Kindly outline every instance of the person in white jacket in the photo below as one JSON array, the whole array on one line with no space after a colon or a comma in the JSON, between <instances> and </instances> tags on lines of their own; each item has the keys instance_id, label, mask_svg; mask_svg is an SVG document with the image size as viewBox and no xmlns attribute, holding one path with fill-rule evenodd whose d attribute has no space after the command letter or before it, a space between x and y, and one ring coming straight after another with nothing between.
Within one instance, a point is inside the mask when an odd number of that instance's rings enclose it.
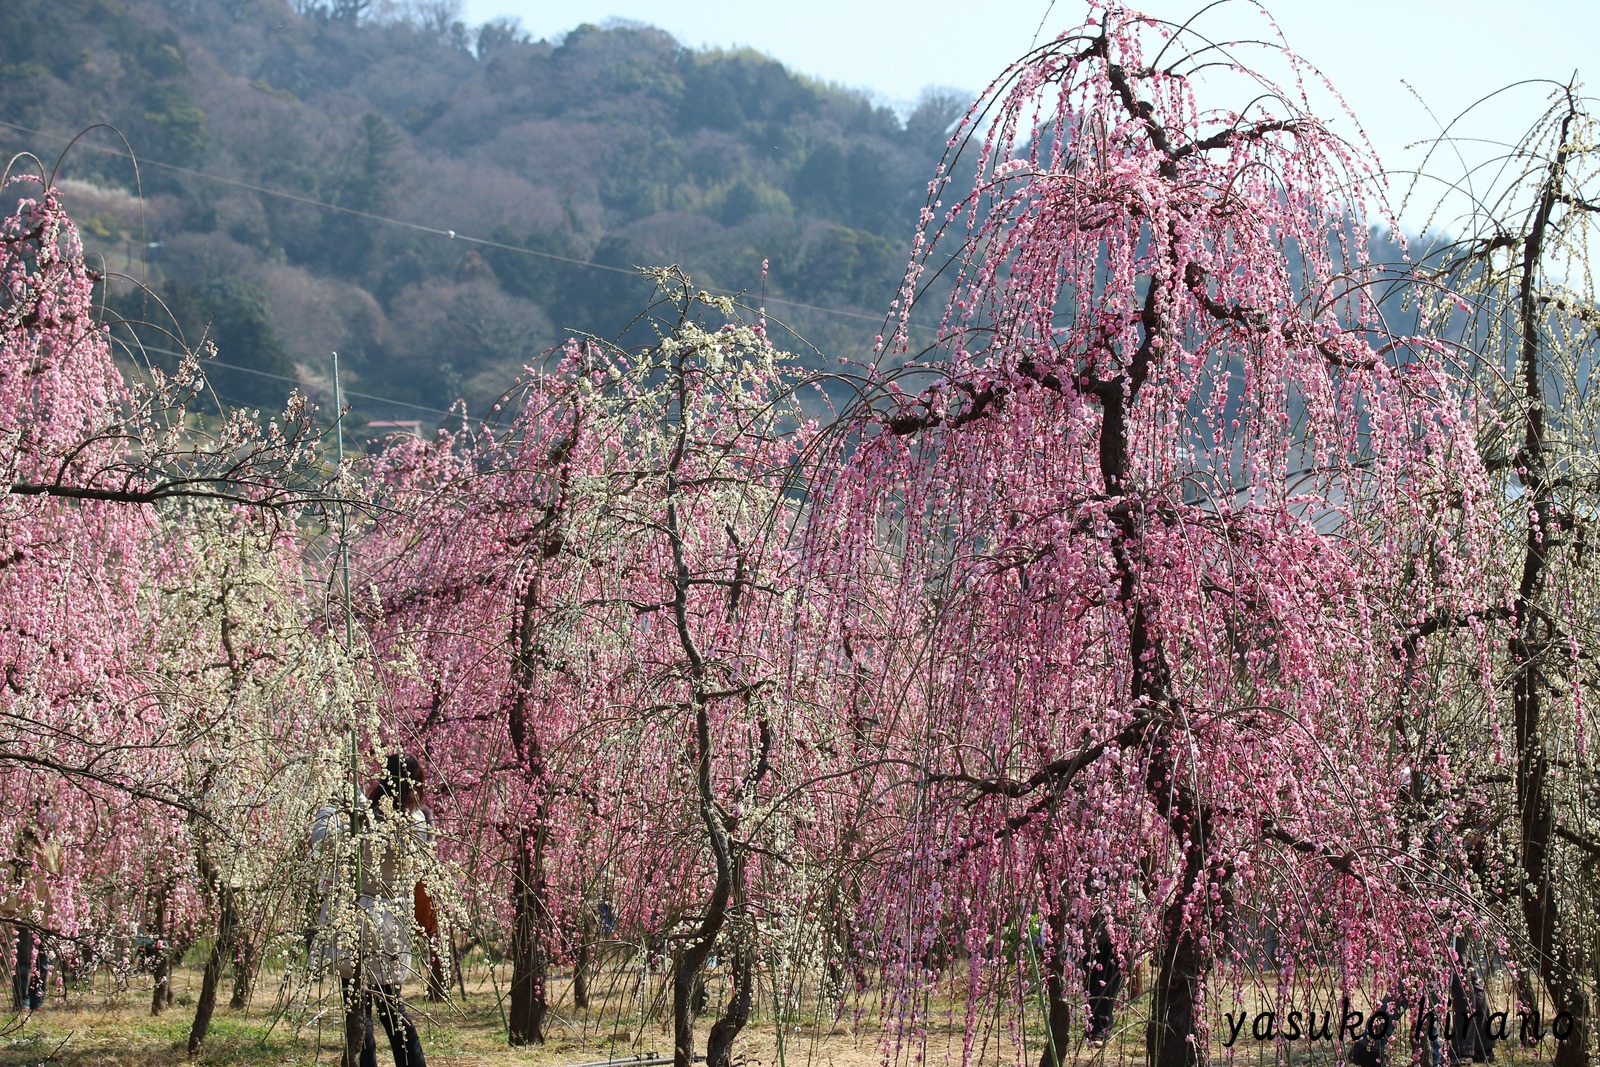
<instances>
[{"instance_id":1,"label":"person in white jacket","mask_svg":"<svg viewBox=\"0 0 1600 1067\"><path fill-rule=\"evenodd\" d=\"M325 874L323 901L319 919L318 946L323 959L337 964L346 1005L347 1053L359 1042L358 1067L377 1067L372 1017L374 1007L388 1037L396 1067L427 1067L417 1031L404 1010L401 998L403 983L413 974L411 946L414 930L414 892L432 842L423 808L424 771L415 757L395 752L387 757L384 776L369 784L357 801L355 813L328 806L318 810L312 834L313 857L336 868L342 855L346 877L356 877L356 909L331 912L333 873ZM348 848L352 829L359 848Z\"/></svg>"}]
</instances>

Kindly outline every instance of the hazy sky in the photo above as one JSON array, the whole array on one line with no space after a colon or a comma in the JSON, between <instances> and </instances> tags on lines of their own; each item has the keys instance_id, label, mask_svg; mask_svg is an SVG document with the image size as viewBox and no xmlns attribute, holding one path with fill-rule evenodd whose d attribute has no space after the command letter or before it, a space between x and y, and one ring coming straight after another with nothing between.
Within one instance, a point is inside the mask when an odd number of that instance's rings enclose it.
<instances>
[{"instance_id":1,"label":"hazy sky","mask_svg":"<svg viewBox=\"0 0 1600 1067\"><path fill-rule=\"evenodd\" d=\"M693 0L677 4L646 0L466 0L466 18L475 24L499 15L515 15L535 37L554 37L576 25L619 17L658 25L689 46L749 46L773 56L799 72L870 92L880 102L904 108L930 83L976 92L1031 44L1043 22L1048 37L1080 22L1088 10L1082 0L990 0L957 4L931 0ZM1493 88L1524 78L1564 79L1600 65L1600 0L1279 0L1269 6L1291 47L1322 70L1345 96L1388 168L1415 167L1417 156L1404 146L1437 130L1403 78L1439 117L1448 119ZM1471 127L1478 136L1505 138L1519 134L1542 109L1542 90L1506 94ZM1212 39L1269 36L1271 27L1253 3L1227 0L1195 23ZM1146 0L1137 6L1150 14L1180 22L1204 7L1203 0Z\"/></svg>"}]
</instances>

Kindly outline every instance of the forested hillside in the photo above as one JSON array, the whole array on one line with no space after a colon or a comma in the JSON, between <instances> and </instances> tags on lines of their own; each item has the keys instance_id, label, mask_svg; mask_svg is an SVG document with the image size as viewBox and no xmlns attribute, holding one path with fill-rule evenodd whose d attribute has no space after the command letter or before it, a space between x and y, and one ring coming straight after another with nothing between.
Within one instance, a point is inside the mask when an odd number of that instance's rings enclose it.
<instances>
[{"instance_id":1,"label":"forested hillside","mask_svg":"<svg viewBox=\"0 0 1600 1067\"><path fill-rule=\"evenodd\" d=\"M532 41L509 21L467 27L449 1L386 8L342 0L8 0L0 6L0 82L11 87L0 109L0 148L35 153L49 169L74 135L102 122L66 153L61 172L68 205L109 272L111 314L151 323L132 332L155 356L211 333L225 362L210 377L226 401L276 406L293 380L326 403L329 352L338 349L359 417L429 419L461 395L479 412L508 385L519 367L574 330L614 337L640 309L649 290L632 265L678 263L708 288L768 294L769 310L834 360L865 355L897 284L928 182L963 99L934 91L904 120L858 93L814 82L755 52L690 51L662 31L640 25L579 26L558 40Z\"/></svg>"}]
</instances>

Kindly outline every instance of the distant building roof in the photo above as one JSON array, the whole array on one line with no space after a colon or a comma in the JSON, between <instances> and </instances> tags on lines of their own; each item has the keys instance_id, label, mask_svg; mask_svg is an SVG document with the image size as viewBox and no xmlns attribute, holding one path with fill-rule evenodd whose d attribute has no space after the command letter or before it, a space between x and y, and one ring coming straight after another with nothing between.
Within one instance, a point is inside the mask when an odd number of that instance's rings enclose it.
<instances>
[{"instance_id":1,"label":"distant building roof","mask_svg":"<svg viewBox=\"0 0 1600 1067\"><path fill-rule=\"evenodd\" d=\"M414 436L421 437L421 420L374 420L367 423L367 428L374 431L390 430L397 432L407 433Z\"/></svg>"}]
</instances>

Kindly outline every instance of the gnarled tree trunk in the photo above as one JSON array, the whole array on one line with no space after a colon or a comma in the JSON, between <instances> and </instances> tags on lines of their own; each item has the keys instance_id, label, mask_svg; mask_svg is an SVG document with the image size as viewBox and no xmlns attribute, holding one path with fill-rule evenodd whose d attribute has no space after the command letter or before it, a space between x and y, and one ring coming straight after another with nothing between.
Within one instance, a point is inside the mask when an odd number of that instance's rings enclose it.
<instances>
[{"instance_id":1,"label":"gnarled tree trunk","mask_svg":"<svg viewBox=\"0 0 1600 1067\"><path fill-rule=\"evenodd\" d=\"M536 833L524 828L519 835L513 882L514 928L511 948L513 968L509 1000L509 1043L514 1046L544 1043L544 1023L548 1008L547 988L549 955L547 946L541 844Z\"/></svg>"},{"instance_id":2,"label":"gnarled tree trunk","mask_svg":"<svg viewBox=\"0 0 1600 1067\"><path fill-rule=\"evenodd\" d=\"M1075 1016L1067 994L1066 982L1069 969L1070 953L1065 943L1066 923L1062 906L1059 902L1048 919L1049 940L1044 953L1043 972L1046 1007L1046 1038L1040 1061L1040 1067L1060 1067L1067 1062ZM1025 925L1020 933L1024 939L1031 935Z\"/></svg>"},{"instance_id":3,"label":"gnarled tree trunk","mask_svg":"<svg viewBox=\"0 0 1600 1067\"><path fill-rule=\"evenodd\" d=\"M707 1067L731 1067L732 1050L735 1040L749 1020L754 992L755 955L753 939L745 921L748 917L746 906L745 867L742 857L735 857L732 872L732 904L729 913L735 920L730 931L729 966L730 986L729 999L722 1016L714 1023L708 1036L706 1055Z\"/></svg>"},{"instance_id":4,"label":"gnarled tree trunk","mask_svg":"<svg viewBox=\"0 0 1600 1067\"><path fill-rule=\"evenodd\" d=\"M152 941L152 982L151 1015L158 1016L173 1003L172 976L175 962L182 956L182 949L168 941L168 910L171 894L174 888L173 882L169 879L157 887L154 894L150 934Z\"/></svg>"},{"instance_id":5,"label":"gnarled tree trunk","mask_svg":"<svg viewBox=\"0 0 1600 1067\"><path fill-rule=\"evenodd\" d=\"M234 1010L244 1010L248 1005L253 989L257 960L258 940L252 936L246 924L241 922L235 929L235 959L234 986L229 1006Z\"/></svg>"},{"instance_id":6,"label":"gnarled tree trunk","mask_svg":"<svg viewBox=\"0 0 1600 1067\"><path fill-rule=\"evenodd\" d=\"M575 1009L583 1010L589 1008L588 972L592 961L595 924L587 906L580 921L579 940L574 960L572 985Z\"/></svg>"},{"instance_id":7,"label":"gnarled tree trunk","mask_svg":"<svg viewBox=\"0 0 1600 1067\"><path fill-rule=\"evenodd\" d=\"M222 882L213 864L208 860L202 860L202 869L218 903L219 913L217 932L204 969L201 988L188 1041L188 1051L191 1055L199 1049L207 1034L214 1011L223 970L234 949L238 919L233 888Z\"/></svg>"},{"instance_id":8,"label":"gnarled tree trunk","mask_svg":"<svg viewBox=\"0 0 1600 1067\"><path fill-rule=\"evenodd\" d=\"M1572 1013L1575 1039L1557 1043L1554 1067L1583 1067L1588 1061L1589 1002L1574 949L1566 937L1562 903L1554 891L1556 819L1550 788L1550 761L1545 740L1544 694L1550 686L1544 674L1544 659L1557 651L1539 605L1546 599L1549 541L1556 535L1559 518L1547 457L1544 382L1541 364L1541 323L1545 308L1536 284L1552 214L1565 194L1566 171L1573 148L1567 137L1576 113L1569 107L1530 227L1522 241L1522 262L1518 295L1521 341L1518 366L1523 382L1523 443L1518 455L1528 516L1522 571L1514 603L1515 627L1509 648L1513 671L1512 708L1517 760L1515 779L1521 841L1520 860L1525 879L1520 887L1521 907L1538 970L1557 1010Z\"/></svg>"}]
</instances>

